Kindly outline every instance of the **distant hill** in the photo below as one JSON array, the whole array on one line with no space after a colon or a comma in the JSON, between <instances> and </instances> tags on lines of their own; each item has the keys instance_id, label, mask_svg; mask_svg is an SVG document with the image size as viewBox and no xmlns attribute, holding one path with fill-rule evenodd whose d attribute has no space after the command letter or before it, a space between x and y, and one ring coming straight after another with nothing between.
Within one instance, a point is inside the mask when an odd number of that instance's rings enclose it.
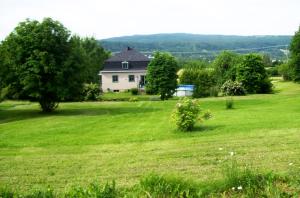
<instances>
[{"instance_id":1,"label":"distant hill","mask_svg":"<svg viewBox=\"0 0 300 198\"><path fill-rule=\"evenodd\" d=\"M100 41L104 48L112 52L117 52L128 46L132 47L144 53L151 53L155 51L167 51L178 57L187 58L205 58L210 59L217 55L220 51L227 50L231 50L240 53L258 52L269 54L274 59L284 59L285 57L284 51L290 43L292 36L275 36L271 35L263 36L251 36L217 35L204 35L180 33L175 33L173 34L166 34L138 35L117 37L101 40Z\"/></svg>"}]
</instances>

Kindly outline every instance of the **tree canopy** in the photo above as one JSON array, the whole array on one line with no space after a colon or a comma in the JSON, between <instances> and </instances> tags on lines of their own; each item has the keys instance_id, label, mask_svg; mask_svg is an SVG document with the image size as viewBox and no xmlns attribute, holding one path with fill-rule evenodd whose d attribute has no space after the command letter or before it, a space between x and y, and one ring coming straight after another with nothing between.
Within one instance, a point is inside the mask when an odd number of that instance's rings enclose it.
<instances>
[{"instance_id":1,"label":"tree canopy","mask_svg":"<svg viewBox=\"0 0 300 198\"><path fill-rule=\"evenodd\" d=\"M300 26L298 31L297 31L292 39L291 43L290 48L291 55L290 66L292 69L293 76L292 77L294 81L300 82Z\"/></svg>"},{"instance_id":2,"label":"tree canopy","mask_svg":"<svg viewBox=\"0 0 300 198\"><path fill-rule=\"evenodd\" d=\"M156 52L154 56L154 59L152 59L147 68L147 85L146 89L151 92L155 94L160 94L162 100L168 99L168 98L172 97L173 93L174 93L177 86L177 76L176 71L177 73L178 66L177 62L174 57L167 53L164 53Z\"/></svg>"},{"instance_id":3,"label":"tree canopy","mask_svg":"<svg viewBox=\"0 0 300 198\"><path fill-rule=\"evenodd\" d=\"M20 23L14 30L2 43L0 47L1 56L0 67L0 79L2 87L9 87L9 96L16 99L28 99L38 101L43 111L48 112L53 111L57 106L60 101L68 99L71 97L77 97L81 94L84 82L89 81L95 81L97 73L96 68L100 69L101 64L107 55L96 43L94 39L81 39L76 36L71 36L70 31L65 28L61 23L50 18L46 18L41 22L34 20L27 20ZM97 54L104 55L96 58Z\"/></svg>"},{"instance_id":4,"label":"tree canopy","mask_svg":"<svg viewBox=\"0 0 300 198\"><path fill-rule=\"evenodd\" d=\"M217 83L220 87L225 81L230 80L235 81L236 77L236 71L237 67L241 60L241 56L238 54L228 51L223 51L217 56L213 63L214 68L217 81Z\"/></svg>"},{"instance_id":5,"label":"tree canopy","mask_svg":"<svg viewBox=\"0 0 300 198\"><path fill-rule=\"evenodd\" d=\"M246 89L247 93L267 93L271 92L272 88L272 85L269 79L266 71L264 65L262 56L258 54L250 54L243 56L242 62L240 64L238 68L237 77L237 81L241 82L245 89Z\"/></svg>"}]
</instances>

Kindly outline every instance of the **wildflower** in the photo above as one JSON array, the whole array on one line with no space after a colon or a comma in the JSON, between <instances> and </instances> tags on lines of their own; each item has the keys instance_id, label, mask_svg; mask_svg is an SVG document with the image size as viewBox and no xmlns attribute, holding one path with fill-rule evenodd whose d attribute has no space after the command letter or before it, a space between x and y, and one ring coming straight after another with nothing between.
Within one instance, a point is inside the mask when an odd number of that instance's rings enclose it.
<instances>
[{"instance_id":1,"label":"wildflower","mask_svg":"<svg viewBox=\"0 0 300 198\"><path fill-rule=\"evenodd\" d=\"M242 186L238 186L237 188L238 190L242 190Z\"/></svg>"},{"instance_id":2,"label":"wildflower","mask_svg":"<svg viewBox=\"0 0 300 198\"><path fill-rule=\"evenodd\" d=\"M220 151L224 149L223 148L219 148Z\"/></svg>"},{"instance_id":3,"label":"wildflower","mask_svg":"<svg viewBox=\"0 0 300 198\"><path fill-rule=\"evenodd\" d=\"M235 190L235 187L232 187L232 190Z\"/></svg>"},{"instance_id":4,"label":"wildflower","mask_svg":"<svg viewBox=\"0 0 300 198\"><path fill-rule=\"evenodd\" d=\"M289 163L289 166L293 165L293 163Z\"/></svg>"},{"instance_id":5,"label":"wildflower","mask_svg":"<svg viewBox=\"0 0 300 198\"><path fill-rule=\"evenodd\" d=\"M230 152L230 155L233 156L234 154L234 152Z\"/></svg>"}]
</instances>

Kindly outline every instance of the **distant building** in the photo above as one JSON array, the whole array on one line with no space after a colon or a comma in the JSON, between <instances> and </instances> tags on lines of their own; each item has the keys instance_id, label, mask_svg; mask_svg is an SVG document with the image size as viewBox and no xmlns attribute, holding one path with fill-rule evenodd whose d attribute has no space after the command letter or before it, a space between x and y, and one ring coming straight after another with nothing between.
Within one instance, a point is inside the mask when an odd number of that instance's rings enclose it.
<instances>
[{"instance_id":1,"label":"distant building","mask_svg":"<svg viewBox=\"0 0 300 198\"><path fill-rule=\"evenodd\" d=\"M129 47L127 47L121 52L114 55L112 57L105 61L103 70L99 72L102 90L105 92L110 91L116 92L123 91L133 88L138 88L143 89L146 83L146 73L147 67L150 61L148 57L137 51Z\"/></svg>"}]
</instances>

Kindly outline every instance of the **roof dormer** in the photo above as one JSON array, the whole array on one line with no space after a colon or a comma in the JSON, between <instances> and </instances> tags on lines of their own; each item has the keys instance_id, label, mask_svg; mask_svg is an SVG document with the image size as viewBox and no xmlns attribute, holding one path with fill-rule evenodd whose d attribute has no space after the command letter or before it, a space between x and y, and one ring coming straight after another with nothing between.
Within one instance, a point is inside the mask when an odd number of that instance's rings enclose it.
<instances>
[{"instance_id":1,"label":"roof dormer","mask_svg":"<svg viewBox=\"0 0 300 198\"><path fill-rule=\"evenodd\" d=\"M123 61L122 64L122 69L129 69L129 65L128 61Z\"/></svg>"}]
</instances>

